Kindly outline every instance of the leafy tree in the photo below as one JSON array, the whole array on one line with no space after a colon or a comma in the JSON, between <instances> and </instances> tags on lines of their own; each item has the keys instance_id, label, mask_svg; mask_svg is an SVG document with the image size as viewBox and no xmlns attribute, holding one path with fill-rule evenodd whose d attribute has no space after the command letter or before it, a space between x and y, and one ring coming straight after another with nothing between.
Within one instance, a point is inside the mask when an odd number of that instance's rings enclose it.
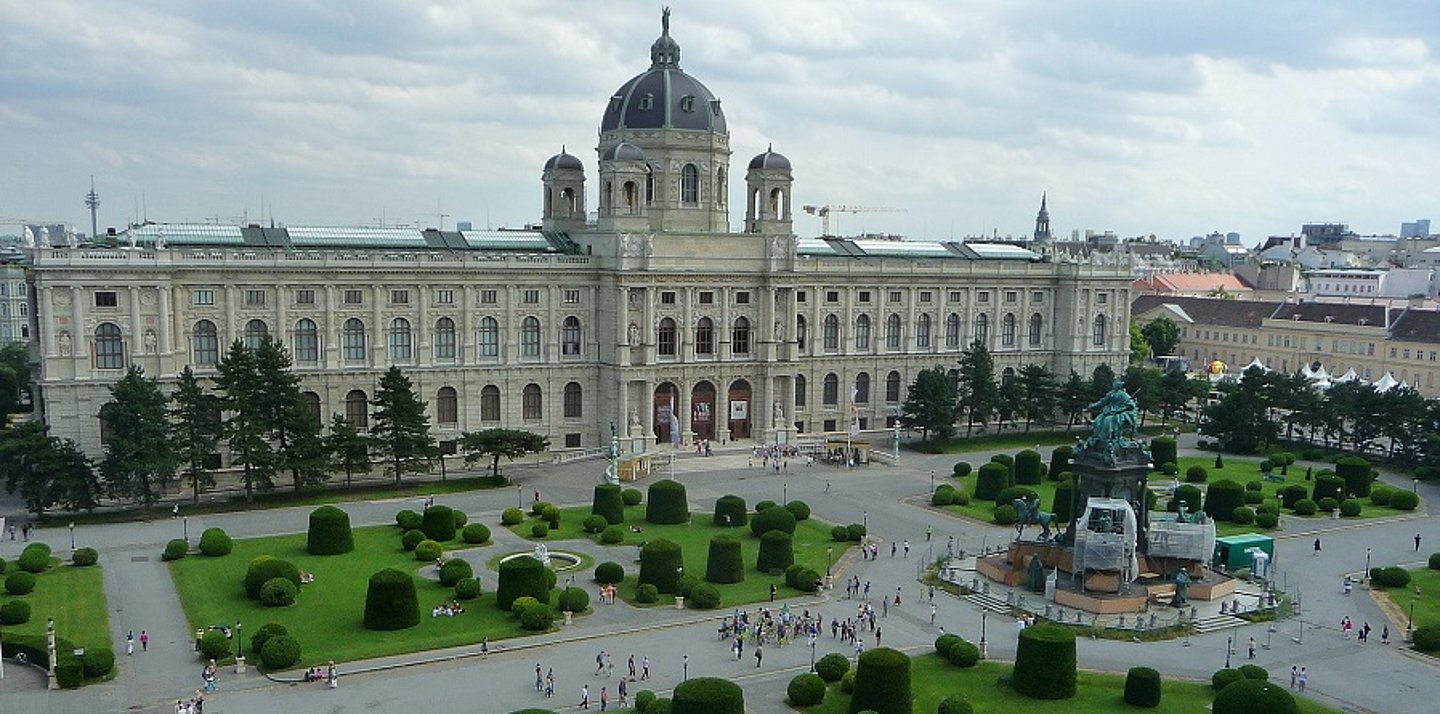
<instances>
[{"instance_id":1,"label":"leafy tree","mask_svg":"<svg viewBox=\"0 0 1440 714\"><path fill-rule=\"evenodd\" d=\"M7 492L13 494L18 490L25 503L26 510L40 517L47 510L59 504L65 510L91 510L97 505L100 487L91 463L74 442L48 436L44 422L35 421L0 431L0 474L4 479Z\"/></svg>"},{"instance_id":2,"label":"leafy tree","mask_svg":"<svg viewBox=\"0 0 1440 714\"><path fill-rule=\"evenodd\" d=\"M901 424L907 428L921 428L923 441L933 434L945 439L953 434L956 415L956 394L943 367L934 367L920 371L908 390L907 396L902 406Z\"/></svg>"},{"instance_id":3,"label":"leafy tree","mask_svg":"<svg viewBox=\"0 0 1440 714\"><path fill-rule=\"evenodd\" d=\"M1003 431L1007 422L1012 422L1016 417L1024 415L1023 390L1015 376L1004 376L1001 380L998 390L998 397L996 411L999 423L999 430Z\"/></svg>"},{"instance_id":4,"label":"leafy tree","mask_svg":"<svg viewBox=\"0 0 1440 714\"><path fill-rule=\"evenodd\" d=\"M1138 323L1132 320L1129 325L1130 349L1129 364L1145 364L1150 358L1151 348Z\"/></svg>"},{"instance_id":5,"label":"leafy tree","mask_svg":"<svg viewBox=\"0 0 1440 714\"><path fill-rule=\"evenodd\" d=\"M1160 316L1143 326L1140 331L1155 356L1164 356L1173 355L1178 345L1180 335L1178 326L1166 316Z\"/></svg>"},{"instance_id":6,"label":"leafy tree","mask_svg":"<svg viewBox=\"0 0 1440 714\"><path fill-rule=\"evenodd\" d=\"M1116 376L1114 371L1108 364L1102 363L1093 370L1090 385L1089 398L1091 402L1099 400L1111 391Z\"/></svg>"},{"instance_id":7,"label":"leafy tree","mask_svg":"<svg viewBox=\"0 0 1440 714\"><path fill-rule=\"evenodd\" d=\"M1382 420L1383 433L1389 437L1389 457L1395 458L1397 451L1408 460L1413 459L1423 441L1427 422L1428 410L1425 398L1413 388L1403 384L1378 395L1378 405Z\"/></svg>"},{"instance_id":8,"label":"leafy tree","mask_svg":"<svg viewBox=\"0 0 1440 714\"><path fill-rule=\"evenodd\" d=\"M1066 383L1060 388L1058 404L1059 409L1067 418L1066 430L1069 431L1084 412L1091 401L1090 396L1090 387L1079 374L1072 370Z\"/></svg>"},{"instance_id":9,"label":"leafy tree","mask_svg":"<svg viewBox=\"0 0 1440 714\"><path fill-rule=\"evenodd\" d=\"M111 496L133 499L149 507L162 497L166 485L175 478L177 459L170 439L167 400L154 379L145 379L142 367L131 365L121 380L110 388L111 400L100 408L100 416L107 430L107 441L100 471Z\"/></svg>"},{"instance_id":10,"label":"leafy tree","mask_svg":"<svg viewBox=\"0 0 1440 714\"><path fill-rule=\"evenodd\" d=\"M262 384L266 385L260 403L255 406L264 414L270 427L268 436L279 458L278 468L290 471L294 490L299 491L303 486L321 484L327 477L324 447L320 434L320 417L305 404L299 387L300 378L292 372L291 356L281 343L266 336L255 351L256 373Z\"/></svg>"},{"instance_id":11,"label":"leafy tree","mask_svg":"<svg viewBox=\"0 0 1440 714\"><path fill-rule=\"evenodd\" d=\"M329 433L325 439L325 450L330 460L330 470L344 472L346 477L346 487L350 487L352 474L368 472L372 466L370 458L368 440L365 435L360 433L356 427L340 414L333 414Z\"/></svg>"},{"instance_id":12,"label":"leafy tree","mask_svg":"<svg viewBox=\"0 0 1440 714\"><path fill-rule=\"evenodd\" d=\"M548 438L528 431L502 428L495 428L472 432L466 432L460 437L459 448L465 455L466 464L472 464L487 458L491 459L491 473L493 478L499 479L498 468L499 461L502 456L512 461L526 454L543 452L550 447Z\"/></svg>"},{"instance_id":13,"label":"leafy tree","mask_svg":"<svg viewBox=\"0 0 1440 714\"><path fill-rule=\"evenodd\" d=\"M1200 427L1200 433L1217 438L1223 449L1244 453L1253 452L1262 445L1274 441L1279 431L1278 426L1268 417L1268 407L1260 391L1254 388L1254 383L1248 389L1243 378L1241 385L1224 387L1224 395L1218 403L1205 408L1203 422Z\"/></svg>"},{"instance_id":14,"label":"leafy tree","mask_svg":"<svg viewBox=\"0 0 1440 714\"><path fill-rule=\"evenodd\" d=\"M271 426L267 420L270 416L264 409L267 400L263 393L268 387L260 375L255 351L246 347L237 339L217 366L216 384L222 395L221 406L229 415L224 424L224 437L228 443L232 463L241 465L247 501L253 500L254 490L268 491L274 487L274 477L282 461L268 439Z\"/></svg>"},{"instance_id":15,"label":"leafy tree","mask_svg":"<svg viewBox=\"0 0 1440 714\"><path fill-rule=\"evenodd\" d=\"M50 474L49 500L51 505L59 505L64 511L92 510L97 506L100 493L100 485L91 462L76 442L69 439L57 439L51 436L49 449L50 455L48 467Z\"/></svg>"},{"instance_id":16,"label":"leafy tree","mask_svg":"<svg viewBox=\"0 0 1440 714\"><path fill-rule=\"evenodd\" d=\"M1132 365L1126 368L1123 379L1125 388L1136 402L1139 411L1140 425L1143 425L1148 413L1157 406L1159 400L1161 372L1158 368Z\"/></svg>"},{"instance_id":17,"label":"leafy tree","mask_svg":"<svg viewBox=\"0 0 1440 714\"><path fill-rule=\"evenodd\" d=\"M993 359L989 351L982 342L976 341L962 353L959 363L959 372L957 402L959 409L963 409L967 416L967 436L971 433L976 422L986 423L991 415L998 408L1000 399L999 388L996 383Z\"/></svg>"},{"instance_id":18,"label":"leafy tree","mask_svg":"<svg viewBox=\"0 0 1440 714\"><path fill-rule=\"evenodd\" d=\"M0 426L3 426L5 416L18 410L23 400L23 395L31 391L31 374L27 349L24 343L16 341L0 346Z\"/></svg>"},{"instance_id":19,"label":"leafy tree","mask_svg":"<svg viewBox=\"0 0 1440 714\"><path fill-rule=\"evenodd\" d=\"M1032 422L1039 420L1046 421L1052 419L1055 414L1060 388L1053 374L1044 365L1032 364L1024 367L1020 370L1018 380L1021 395L1020 399L1027 422L1024 430L1028 433L1031 429Z\"/></svg>"},{"instance_id":20,"label":"leafy tree","mask_svg":"<svg viewBox=\"0 0 1440 714\"><path fill-rule=\"evenodd\" d=\"M198 502L201 490L215 486L215 478L207 466L208 459L216 450L223 431L220 415L220 400L201 385L188 364L180 374L176 389L171 397L171 439L174 445L182 479L191 486L194 502Z\"/></svg>"},{"instance_id":21,"label":"leafy tree","mask_svg":"<svg viewBox=\"0 0 1440 714\"><path fill-rule=\"evenodd\" d=\"M369 441L373 452L382 459L390 462L396 486L400 484L404 473L418 473L430 470L430 461L440 452L429 430L428 416L425 412L425 404L415 395L412 382L395 366L391 366L379 382L379 387L370 403L373 409Z\"/></svg>"},{"instance_id":22,"label":"leafy tree","mask_svg":"<svg viewBox=\"0 0 1440 714\"><path fill-rule=\"evenodd\" d=\"M1156 403L1162 414L1162 424L1167 423L1170 418L1183 411L1191 401L1203 398L1208 390L1207 382L1197 379L1191 379L1184 371L1172 370L1161 375L1157 387Z\"/></svg>"}]
</instances>

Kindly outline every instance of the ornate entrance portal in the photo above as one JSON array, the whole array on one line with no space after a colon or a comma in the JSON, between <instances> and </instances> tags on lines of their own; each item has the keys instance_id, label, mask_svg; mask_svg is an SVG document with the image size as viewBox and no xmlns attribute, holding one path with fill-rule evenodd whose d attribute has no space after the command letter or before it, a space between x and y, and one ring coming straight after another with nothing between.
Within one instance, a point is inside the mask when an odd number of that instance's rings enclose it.
<instances>
[{"instance_id":1,"label":"ornate entrance portal","mask_svg":"<svg viewBox=\"0 0 1440 714\"><path fill-rule=\"evenodd\" d=\"M713 440L715 436L716 423L715 410L715 401L716 395L714 385L708 381L701 381L694 386L691 397L691 406L692 412L691 429L697 439Z\"/></svg>"},{"instance_id":2,"label":"ornate entrance portal","mask_svg":"<svg viewBox=\"0 0 1440 714\"><path fill-rule=\"evenodd\" d=\"M680 438L680 426L678 418L679 401L678 390L674 384L669 382L664 382L657 386L653 398L653 415L654 433L658 443L677 444Z\"/></svg>"},{"instance_id":3,"label":"ornate entrance portal","mask_svg":"<svg viewBox=\"0 0 1440 714\"><path fill-rule=\"evenodd\" d=\"M728 411L730 439L734 440L751 438L752 392L750 383L744 379L735 381L730 387L728 394Z\"/></svg>"}]
</instances>

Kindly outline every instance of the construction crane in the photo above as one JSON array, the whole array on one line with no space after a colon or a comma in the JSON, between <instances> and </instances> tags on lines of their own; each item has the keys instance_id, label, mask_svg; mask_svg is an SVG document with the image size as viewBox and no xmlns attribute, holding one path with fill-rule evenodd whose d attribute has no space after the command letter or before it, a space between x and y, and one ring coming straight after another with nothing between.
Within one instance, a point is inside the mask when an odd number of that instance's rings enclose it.
<instances>
[{"instance_id":1,"label":"construction crane","mask_svg":"<svg viewBox=\"0 0 1440 714\"><path fill-rule=\"evenodd\" d=\"M846 213L857 213L886 212L890 213L907 212L905 208L885 207L871 207L830 204L825 206L803 205L802 209L805 213L819 216L822 221L822 236L830 236L830 216L831 212Z\"/></svg>"}]
</instances>

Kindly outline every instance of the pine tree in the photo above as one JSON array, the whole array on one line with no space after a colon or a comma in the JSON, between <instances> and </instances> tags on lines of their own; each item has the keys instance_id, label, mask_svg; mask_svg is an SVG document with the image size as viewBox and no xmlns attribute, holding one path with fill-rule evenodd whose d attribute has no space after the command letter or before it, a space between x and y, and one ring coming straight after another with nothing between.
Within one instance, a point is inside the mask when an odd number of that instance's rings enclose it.
<instances>
[{"instance_id":1,"label":"pine tree","mask_svg":"<svg viewBox=\"0 0 1440 714\"><path fill-rule=\"evenodd\" d=\"M260 378L255 351L246 347L237 339L217 366L216 384L221 393L221 407L229 414L224 423L223 435L228 444L232 463L241 465L247 501L252 501L255 490L267 491L273 488L273 480L281 460L267 439L271 426L267 421L270 415L264 410L266 386Z\"/></svg>"},{"instance_id":2,"label":"pine tree","mask_svg":"<svg viewBox=\"0 0 1440 714\"><path fill-rule=\"evenodd\" d=\"M1091 401L1089 397L1089 386L1078 373L1072 370L1066 383L1060 388L1058 408L1067 418L1066 431L1070 430Z\"/></svg>"},{"instance_id":3,"label":"pine tree","mask_svg":"<svg viewBox=\"0 0 1440 714\"><path fill-rule=\"evenodd\" d=\"M548 438L528 431L512 429L495 428L474 432L467 432L461 435L459 448L464 454L467 465L486 459L491 459L491 479L500 481L498 470L499 461L502 456L511 461L528 453L541 453L550 447Z\"/></svg>"},{"instance_id":4,"label":"pine tree","mask_svg":"<svg viewBox=\"0 0 1440 714\"><path fill-rule=\"evenodd\" d=\"M51 505L59 505L64 511L93 510L98 504L100 485L91 462L74 440L50 437L50 462L48 468L50 475L49 501Z\"/></svg>"},{"instance_id":5,"label":"pine tree","mask_svg":"<svg viewBox=\"0 0 1440 714\"><path fill-rule=\"evenodd\" d=\"M1107 364L1102 363L1093 370L1091 378L1089 398L1091 402L1099 400L1111 391L1116 375L1113 369Z\"/></svg>"},{"instance_id":6,"label":"pine tree","mask_svg":"<svg viewBox=\"0 0 1440 714\"><path fill-rule=\"evenodd\" d=\"M953 432L956 415L956 394L943 368L935 367L920 372L910 387L902 408L901 424L907 428L919 427L922 431L922 441L932 435L947 439Z\"/></svg>"},{"instance_id":7,"label":"pine tree","mask_svg":"<svg viewBox=\"0 0 1440 714\"><path fill-rule=\"evenodd\" d=\"M1022 396L1023 411L1027 420L1025 431L1029 432L1034 421L1052 419L1056 409L1059 387L1052 373L1044 365L1033 364L1023 367L1020 371L1018 380Z\"/></svg>"},{"instance_id":8,"label":"pine tree","mask_svg":"<svg viewBox=\"0 0 1440 714\"><path fill-rule=\"evenodd\" d=\"M356 427L340 414L333 414L329 433L324 439L325 452L329 459L329 468L333 471L344 472L346 479L346 487L350 487L352 474L368 472L372 467L369 452L368 439Z\"/></svg>"},{"instance_id":9,"label":"pine tree","mask_svg":"<svg viewBox=\"0 0 1440 714\"><path fill-rule=\"evenodd\" d=\"M121 380L111 387L111 401L101 407L99 415L107 430L107 441L101 471L107 490L112 496L133 499L149 507L163 496L165 486L175 478L176 458L170 439L166 396L160 390L155 380L145 378L141 367L132 365Z\"/></svg>"},{"instance_id":10,"label":"pine tree","mask_svg":"<svg viewBox=\"0 0 1440 714\"><path fill-rule=\"evenodd\" d=\"M50 500L52 473L47 469L48 456L47 452L52 443L43 421L31 421L0 431L0 474L4 479L7 492L11 494L19 492L27 510L39 516L53 504Z\"/></svg>"},{"instance_id":11,"label":"pine tree","mask_svg":"<svg viewBox=\"0 0 1440 714\"><path fill-rule=\"evenodd\" d=\"M299 491L303 486L321 484L327 477L324 448L320 433L320 417L305 404L300 388L300 378L293 373L291 356L281 343L266 336L254 351L256 375L264 386L258 406L270 428L267 435L278 457L277 469L289 470L294 490Z\"/></svg>"},{"instance_id":12,"label":"pine tree","mask_svg":"<svg viewBox=\"0 0 1440 714\"><path fill-rule=\"evenodd\" d=\"M382 459L390 462L396 486L400 484L404 473L421 473L429 470L431 460L440 454L435 442L429 431L429 423L424 404L415 395L411 381L395 366L391 366L381 379L377 390L370 403L373 408L370 441L373 452Z\"/></svg>"},{"instance_id":13,"label":"pine tree","mask_svg":"<svg viewBox=\"0 0 1440 714\"><path fill-rule=\"evenodd\" d=\"M1000 398L995 376L993 359L989 351L982 342L976 341L963 353L959 361L959 374L958 397L959 407L967 412L967 436L972 432L975 422L986 423L998 406Z\"/></svg>"},{"instance_id":14,"label":"pine tree","mask_svg":"<svg viewBox=\"0 0 1440 714\"><path fill-rule=\"evenodd\" d=\"M214 486L216 480L206 465L210 457L215 452L222 434L220 400L201 385L188 364L180 375L177 387L171 398L171 437L175 447L182 480L192 488L192 500L198 503L200 491Z\"/></svg>"}]
</instances>

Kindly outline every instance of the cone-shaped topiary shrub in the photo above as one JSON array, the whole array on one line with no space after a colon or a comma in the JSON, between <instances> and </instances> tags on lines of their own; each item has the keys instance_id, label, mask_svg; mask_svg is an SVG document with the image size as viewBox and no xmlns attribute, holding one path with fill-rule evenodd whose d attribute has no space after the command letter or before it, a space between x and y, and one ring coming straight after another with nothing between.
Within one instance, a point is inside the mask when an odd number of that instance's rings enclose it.
<instances>
[{"instance_id":1,"label":"cone-shaped topiary shrub","mask_svg":"<svg viewBox=\"0 0 1440 714\"><path fill-rule=\"evenodd\" d=\"M363 623L366 629L386 631L403 629L418 625L420 615L415 582L412 575L396 569L388 568L377 572L369 578ZM265 643L267 647L271 645L273 641Z\"/></svg>"},{"instance_id":2,"label":"cone-shaped topiary shrub","mask_svg":"<svg viewBox=\"0 0 1440 714\"><path fill-rule=\"evenodd\" d=\"M793 534L796 527L796 518L788 509L777 506L760 512L750 519L749 525L754 535L763 537L765 533L774 530L778 530L788 534Z\"/></svg>"},{"instance_id":3,"label":"cone-shaped topiary shrub","mask_svg":"<svg viewBox=\"0 0 1440 714\"><path fill-rule=\"evenodd\" d=\"M427 539L443 543L454 539L456 530L455 519L452 511L448 506L436 505L426 509L422 515L422 524L421 529L426 535Z\"/></svg>"},{"instance_id":4,"label":"cone-shaped topiary shrub","mask_svg":"<svg viewBox=\"0 0 1440 714\"><path fill-rule=\"evenodd\" d=\"M219 557L231 554L233 547L233 541L221 528L208 528L203 531L199 543L199 550L203 555L211 557Z\"/></svg>"},{"instance_id":5,"label":"cone-shaped topiary shrub","mask_svg":"<svg viewBox=\"0 0 1440 714\"><path fill-rule=\"evenodd\" d=\"M1067 522L1072 519L1071 508L1071 502L1074 492L1074 482L1068 479L1057 483L1055 490L1054 501L1052 505L1052 510L1055 515L1057 522Z\"/></svg>"},{"instance_id":6,"label":"cone-shaped topiary shrub","mask_svg":"<svg viewBox=\"0 0 1440 714\"><path fill-rule=\"evenodd\" d=\"M1127 673L1124 691L1124 701L1133 706L1152 708L1158 706L1161 700L1161 681L1160 674L1155 669L1147 667L1133 667Z\"/></svg>"},{"instance_id":7,"label":"cone-shaped topiary shrub","mask_svg":"<svg viewBox=\"0 0 1440 714\"><path fill-rule=\"evenodd\" d=\"M1076 691L1076 646L1073 631L1057 625L1038 624L1020 631L1012 681L1015 691L1029 697L1039 699L1066 699L1074 696Z\"/></svg>"},{"instance_id":8,"label":"cone-shaped topiary shrub","mask_svg":"<svg viewBox=\"0 0 1440 714\"><path fill-rule=\"evenodd\" d=\"M638 581L641 585L650 584L656 588L657 592L673 594L677 592L683 561L681 545L662 537L648 542L641 548Z\"/></svg>"},{"instance_id":9,"label":"cone-shaped topiary shrub","mask_svg":"<svg viewBox=\"0 0 1440 714\"><path fill-rule=\"evenodd\" d=\"M712 583L723 584L738 583L744 580L744 571L740 541L725 535L716 535L710 541L706 569L705 580Z\"/></svg>"},{"instance_id":10,"label":"cone-shaped topiary shrub","mask_svg":"<svg viewBox=\"0 0 1440 714\"><path fill-rule=\"evenodd\" d=\"M893 648L881 647L865 651L859 658L853 695L848 709L852 714L868 710L883 714L912 714L911 679L911 662L907 655Z\"/></svg>"},{"instance_id":11,"label":"cone-shaped topiary shrub","mask_svg":"<svg viewBox=\"0 0 1440 714\"><path fill-rule=\"evenodd\" d=\"M606 484L595 485L592 502L592 515L603 516L609 525L618 524L624 522L624 506L621 487L617 484Z\"/></svg>"},{"instance_id":12,"label":"cone-shaped topiary shrub","mask_svg":"<svg viewBox=\"0 0 1440 714\"><path fill-rule=\"evenodd\" d=\"M300 583L300 577L298 568L288 561L265 555L253 559L249 565L244 580L244 586L248 597L252 599L259 599L261 590L265 583L273 578L280 577L288 579L298 587Z\"/></svg>"},{"instance_id":13,"label":"cone-shaped topiary shrub","mask_svg":"<svg viewBox=\"0 0 1440 714\"><path fill-rule=\"evenodd\" d=\"M1009 470L1006 465L995 462L990 462L981 466L978 472L974 497L978 500L986 500L993 501L1003 489L1008 488Z\"/></svg>"},{"instance_id":14,"label":"cone-shaped topiary shrub","mask_svg":"<svg viewBox=\"0 0 1440 714\"><path fill-rule=\"evenodd\" d=\"M1015 471L1015 483L1019 485L1035 485L1041 483L1042 478L1041 471L1041 457L1039 453L1030 449L1025 449L1016 454L1014 467Z\"/></svg>"},{"instance_id":15,"label":"cone-shaped topiary shrub","mask_svg":"<svg viewBox=\"0 0 1440 714\"><path fill-rule=\"evenodd\" d=\"M538 560L526 554L503 561L498 568L498 583L496 593L496 604L500 609L509 611L514 601L520 597L532 597L543 603L549 602L550 597L546 567Z\"/></svg>"},{"instance_id":16,"label":"cone-shaped topiary shrub","mask_svg":"<svg viewBox=\"0 0 1440 714\"><path fill-rule=\"evenodd\" d=\"M346 512L333 506L326 505L316 509L310 514L307 538L307 552L313 555L331 555L347 553L353 551L354 545L349 516Z\"/></svg>"},{"instance_id":17,"label":"cone-shaped topiary shrub","mask_svg":"<svg viewBox=\"0 0 1440 714\"><path fill-rule=\"evenodd\" d=\"M670 711L687 714L745 714L744 696L741 687L730 680L712 677L689 678L675 687L672 698ZM645 711L654 709L653 705Z\"/></svg>"},{"instance_id":18,"label":"cone-shaped topiary shrub","mask_svg":"<svg viewBox=\"0 0 1440 714\"><path fill-rule=\"evenodd\" d=\"M689 516L686 489L682 483L672 480L661 480L652 484L649 489L646 508L646 521L655 524L681 524L687 522Z\"/></svg>"},{"instance_id":19,"label":"cone-shaped topiary shrub","mask_svg":"<svg viewBox=\"0 0 1440 714\"><path fill-rule=\"evenodd\" d=\"M1209 516L1219 521L1229 521L1236 508L1244 505L1244 486L1234 480L1223 479L1210 485L1205 496L1204 510Z\"/></svg>"},{"instance_id":20,"label":"cone-shaped topiary shrub","mask_svg":"<svg viewBox=\"0 0 1440 714\"><path fill-rule=\"evenodd\" d=\"M762 535L757 560L757 568L760 572L769 573L775 573L782 572L793 564L794 560L793 551L793 538L788 532L773 530Z\"/></svg>"},{"instance_id":21,"label":"cone-shaped topiary shrub","mask_svg":"<svg viewBox=\"0 0 1440 714\"><path fill-rule=\"evenodd\" d=\"M748 521L748 514L746 502L742 497L734 495L725 495L716 500L713 519L714 525L725 527L734 527L746 525Z\"/></svg>"},{"instance_id":22,"label":"cone-shaped topiary shrub","mask_svg":"<svg viewBox=\"0 0 1440 714\"><path fill-rule=\"evenodd\" d=\"M1297 714L1300 710L1293 696L1284 688L1263 680L1243 678L1239 681L1229 684L1218 693L1212 705L1212 713L1217 714Z\"/></svg>"}]
</instances>

